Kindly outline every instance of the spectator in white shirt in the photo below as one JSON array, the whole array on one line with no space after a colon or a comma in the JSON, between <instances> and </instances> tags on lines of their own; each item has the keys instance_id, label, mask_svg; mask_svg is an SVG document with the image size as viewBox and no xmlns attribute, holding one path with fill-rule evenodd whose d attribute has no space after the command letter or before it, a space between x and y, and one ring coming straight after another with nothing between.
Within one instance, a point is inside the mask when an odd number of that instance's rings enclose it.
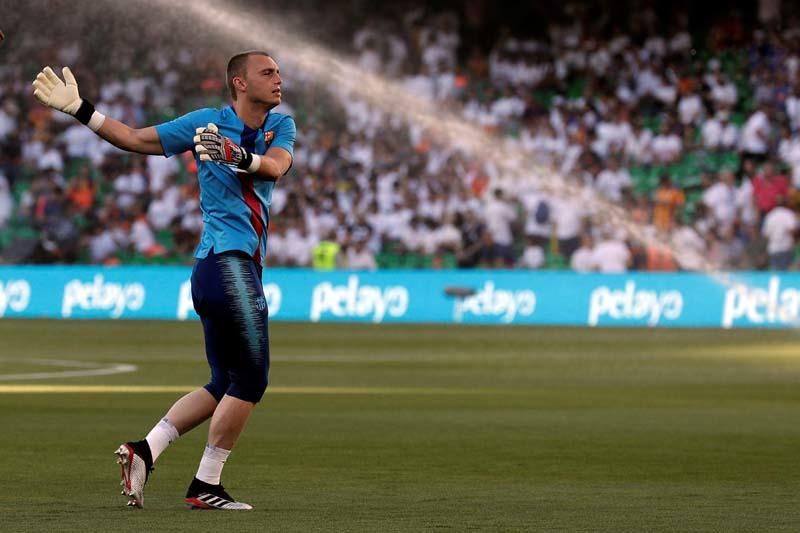
<instances>
[{"instance_id":1,"label":"spectator in white shirt","mask_svg":"<svg viewBox=\"0 0 800 533\"><path fill-rule=\"evenodd\" d=\"M268 251L266 258L268 266L285 266L286 262L286 226L282 224L276 224L270 227L267 243Z\"/></svg>"},{"instance_id":2,"label":"spectator in white shirt","mask_svg":"<svg viewBox=\"0 0 800 533\"><path fill-rule=\"evenodd\" d=\"M595 129L597 136L597 151L602 155L622 153L633 135L631 126L625 114L621 110L613 120L605 120L599 123Z\"/></svg>"},{"instance_id":3,"label":"spectator in white shirt","mask_svg":"<svg viewBox=\"0 0 800 533\"><path fill-rule=\"evenodd\" d=\"M729 270L735 268L738 260L744 253L744 242L736 236L733 225L724 225L713 228L712 233L715 237L710 244L708 253L711 264L723 269Z\"/></svg>"},{"instance_id":4,"label":"spectator in white shirt","mask_svg":"<svg viewBox=\"0 0 800 533\"><path fill-rule=\"evenodd\" d=\"M490 111L498 120L506 120L512 117L520 117L524 112L526 107L525 103L511 88L507 88L501 97L495 100L490 106Z\"/></svg>"},{"instance_id":5,"label":"spectator in white shirt","mask_svg":"<svg viewBox=\"0 0 800 533\"><path fill-rule=\"evenodd\" d=\"M678 114L681 125L693 125L698 123L701 118L703 110L703 105L700 96L695 92L689 92L680 99L678 106Z\"/></svg>"},{"instance_id":6,"label":"spectator in white shirt","mask_svg":"<svg viewBox=\"0 0 800 533\"><path fill-rule=\"evenodd\" d=\"M147 173L149 177L149 189L151 193L159 193L168 183L168 177L173 174L177 174L179 170L179 159L174 157L169 158L151 155L146 157Z\"/></svg>"},{"instance_id":7,"label":"spectator in white shirt","mask_svg":"<svg viewBox=\"0 0 800 533\"><path fill-rule=\"evenodd\" d=\"M418 253L422 252L423 242L423 221L421 217L414 215L407 225L403 227L402 231L398 233L400 243L402 244L403 250L407 253Z\"/></svg>"},{"instance_id":8,"label":"spectator in white shirt","mask_svg":"<svg viewBox=\"0 0 800 533\"><path fill-rule=\"evenodd\" d=\"M56 146L50 145L45 150L43 154L39 157L37 165L40 170L53 169L61 173L64 168L64 159L62 153Z\"/></svg>"},{"instance_id":9,"label":"spectator in white shirt","mask_svg":"<svg viewBox=\"0 0 800 533\"><path fill-rule=\"evenodd\" d=\"M580 245L580 236L582 232L584 220L586 216L586 206L582 203L581 199L575 198L567 199L561 198L551 200L552 207L551 212L553 224L555 228L555 232L559 242L559 251L566 259L570 259L572 255Z\"/></svg>"},{"instance_id":10,"label":"spectator in white shirt","mask_svg":"<svg viewBox=\"0 0 800 533\"><path fill-rule=\"evenodd\" d=\"M587 233L582 236L581 241L581 245L572 256L570 263L572 270L579 272L590 272L596 270L596 266L594 256L594 250L593 241L590 235Z\"/></svg>"},{"instance_id":11,"label":"spectator in white shirt","mask_svg":"<svg viewBox=\"0 0 800 533\"><path fill-rule=\"evenodd\" d=\"M70 158L89 157L90 153L90 148L95 139L96 135L91 129L87 128L78 122L68 127L61 135L61 139L66 146L66 153ZM163 157L159 157L160 160L170 160Z\"/></svg>"},{"instance_id":12,"label":"spectator in white shirt","mask_svg":"<svg viewBox=\"0 0 800 533\"><path fill-rule=\"evenodd\" d=\"M5 175L0 170L0 229L4 226L10 218L13 210L13 199L10 190L9 183Z\"/></svg>"},{"instance_id":13,"label":"spectator in white shirt","mask_svg":"<svg viewBox=\"0 0 800 533\"><path fill-rule=\"evenodd\" d=\"M712 84L710 84L710 95L712 100L716 106L734 107L737 102L737 90L735 84L723 74L718 71L714 76Z\"/></svg>"},{"instance_id":14,"label":"spectator in white shirt","mask_svg":"<svg viewBox=\"0 0 800 533\"><path fill-rule=\"evenodd\" d=\"M740 220L744 223L749 224L756 224L759 220L759 213L754 200L752 183L750 177L745 173L736 192L736 206L739 213Z\"/></svg>"},{"instance_id":15,"label":"spectator in white shirt","mask_svg":"<svg viewBox=\"0 0 800 533\"><path fill-rule=\"evenodd\" d=\"M692 226L682 226L672 234L673 248L675 251L676 259L681 268L685 270L701 270L705 263L705 257L707 250L705 241L698 231Z\"/></svg>"},{"instance_id":16,"label":"spectator in white shirt","mask_svg":"<svg viewBox=\"0 0 800 533\"><path fill-rule=\"evenodd\" d=\"M592 253L593 262L599 272L608 273L623 273L627 271L632 261L632 256L626 244L622 241L609 236L597 243Z\"/></svg>"},{"instance_id":17,"label":"spectator in white shirt","mask_svg":"<svg viewBox=\"0 0 800 533\"><path fill-rule=\"evenodd\" d=\"M691 37L686 28L688 25L688 21L684 26L684 27L677 31L671 38L669 42L669 50L675 53L687 53L691 48Z\"/></svg>"},{"instance_id":18,"label":"spectator in white shirt","mask_svg":"<svg viewBox=\"0 0 800 533\"><path fill-rule=\"evenodd\" d=\"M360 49L360 55L358 60L359 66L371 72L380 72L382 65L382 61L378 41L370 35L364 39Z\"/></svg>"},{"instance_id":19,"label":"spectator in white shirt","mask_svg":"<svg viewBox=\"0 0 800 533\"><path fill-rule=\"evenodd\" d=\"M461 233L455 225L455 214L451 213L447 213L442 224L433 230L433 237L437 252L443 252L460 253L462 246L462 238Z\"/></svg>"},{"instance_id":20,"label":"spectator in white shirt","mask_svg":"<svg viewBox=\"0 0 800 533\"><path fill-rule=\"evenodd\" d=\"M792 186L795 188L800 188L800 134L792 134L788 128L784 127L782 130L782 137L778 149L778 153L781 159L789 165L792 169L791 176Z\"/></svg>"},{"instance_id":21,"label":"spectator in white shirt","mask_svg":"<svg viewBox=\"0 0 800 533\"><path fill-rule=\"evenodd\" d=\"M0 101L1 105L0 106L0 141L4 140L13 132L17 129L17 116L19 115L19 111L13 98L7 98L4 102Z\"/></svg>"},{"instance_id":22,"label":"spectator in white shirt","mask_svg":"<svg viewBox=\"0 0 800 533\"><path fill-rule=\"evenodd\" d=\"M702 132L703 144L705 148L712 150L731 150L735 149L738 143L739 132L737 127L729 121L729 112L726 110L719 110L713 118L707 119L703 125Z\"/></svg>"},{"instance_id":23,"label":"spectator in white shirt","mask_svg":"<svg viewBox=\"0 0 800 533\"><path fill-rule=\"evenodd\" d=\"M513 262L512 243L513 245L512 224L516 219L516 211L509 202L507 202L501 189L496 189L493 194L493 198L487 202L484 213L487 229L491 236L496 248L495 253L509 264Z\"/></svg>"},{"instance_id":24,"label":"spectator in white shirt","mask_svg":"<svg viewBox=\"0 0 800 533\"><path fill-rule=\"evenodd\" d=\"M114 182L114 187L119 196L117 200L118 206L124 209L130 208L137 200L142 195L147 191L147 180L144 174L141 159L135 158L129 172L121 175L116 178Z\"/></svg>"},{"instance_id":25,"label":"spectator in white shirt","mask_svg":"<svg viewBox=\"0 0 800 533\"><path fill-rule=\"evenodd\" d=\"M649 164L652 160L652 141L654 137L653 133L650 129L644 128L639 121L635 126L625 148L625 155L631 158L635 161L641 164Z\"/></svg>"},{"instance_id":26,"label":"spectator in white shirt","mask_svg":"<svg viewBox=\"0 0 800 533\"><path fill-rule=\"evenodd\" d=\"M644 49L648 51L655 56L662 57L666 54L667 43L663 37L659 35L652 35L647 38L644 44Z\"/></svg>"},{"instance_id":27,"label":"spectator in white shirt","mask_svg":"<svg viewBox=\"0 0 800 533\"><path fill-rule=\"evenodd\" d=\"M93 263L97 264L105 262L122 247L127 246L128 242L128 233L118 225L110 224L99 224L93 228L92 232L89 237L89 246L90 258Z\"/></svg>"},{"instance_id":28,"label":"spectator in white shirt","mask_svg":"<svg viewBox=\"0 0 800 533\"><path fill-rule=\"evenodd\" d=\"M165 254L166 250L161 244L156 241L153 231L148 222L147 218L144 213L140 213L132 225L130 235L130 240L134 247L137 253L145 255L146 257L161 256Z\"/></svg>"},{"instance_id":29,"label":"spectator in white shirt","mask_svg":"<svg viewBox=\"0 0 800 533\"><path fill-rule=\"evenodd\" d=\"M179 211L176 205L165 198L156 198L151 201L148 208L148 220L153 228L160 230L169 226L178 215Z\"/></svg>"},{"instance_id":30,"label":"spectator in white shirt","mask_svg":"<svg viewBox=\"0 0 800 533\"><path fill-rule=\"evenodd\" d=\"M529 269L539 269L543 267L545 262L545 255L542 247L535 243L535 239L529 237L524 251L517 264L518 268Z\"/></svg>"},{"instance_id":31,"label":"spectator in white shirt","mask_svg":"<svg viewBox=\"0 0 800 533\"><path fill-rule=\"evenodd\" d=\"M652 92L653 96L662 103L665 107L673 108L677 95L677 89L675 85L668 82L663 75L658 78L658 83Z\"/></svg>"},{"instance_id":32,"label":"spectator in white shirt","mask_svg":"<svg viewBox=\"0 0 800 533\"><path fill-rule=\"evenodd\" d=\"M769 148L769 138L771 127L768 106L763 103L759 109L752 114L745 123L742 129L740 141L740 149L751 157L761 159L766 156Z\"/></svg>"},{"instance_id":33,"label":"spectator in white shirt","mask_svg":"<svg viewBox=\"0 0 800 533\"><path fill-rule=\"evenodd\" d=\"M733 173L729 170L723 170L719 172L718 180L704 191L702 198L703 203L708 207L716 222L721 225L732 225L736 218L737 211L735 177Z\"/></svg>"},{"instance_id":34,"label":"spectator in white shirt","mask_svg":"<svg viewBox=\"0 0 800 533\"><path fill-rule=\"evenodd\" d=\"M765 217L762 229L762 234L767 240L767 251L769 256L770 268L774 270L787 270L792 263L794 254L795 237L798 227L798 222L796 214L785 206L785 198L781 197L778 201L778 206L771 210Z\"/></svg>"},{"instance_id":35,"label":"spectator in white shirt","mask_svg":"<svg viewBox=\"0 0 800 533\"><path fill-rule=\"evenodd\" d=\"M654 162L658 164L670 164L675 162L681 157L682 151L682 142L679 136L670 131L670 126L666 120L662 122L659 135L653 138L651 146Z\"/></svg>"},{"instance_id":36,"label":"spectator in white shirt","mask_svg":"<svg viewBox=\"0 0 800 533\"><path fill-rule=\"evenodd\" d=\"M800 130L800 78L794 82L794 88L791 95L788 96L786 100L786 114L793 132Z\"/></svg>"},{"instance_id":37,"label":"spectator in white shirt","mask_svg":"<svg viewBox=\"0 0 800 533\"><path fill-rule=\"evenodd\" d=\"M354 270L368 270L372 271L377 269L377 264L374 256L370 250L368 249L364 240L356 240L353 245L348 247L346 254L346 262L347 268Z\"/></svg>"},{"instance_id":38,"label":"spectator in white shirt","mask_svg":"<svg viewBox=\"0 0 800 533\"><path fill-rule=\"evenodd\" d=\"M523 194L522 200L525 210L525 215L524 232L527 237L532 237L537 244L543 245L549 241L552 231L552 202L541 193L534 190L529 190Z\"/></svg>"},{"instance_id":39,"label":"spectator in white shirt","mask_svg":"<svg viewBox=\"0 0 800 533\"><path fill-rule=\"evenodd\" d=\"M286 231L286 235L284 251L286 264L289 266L309 266L311 263L311 257L312 251L319 241L317 237L309 236L302 218L297 218Z\"/></svg>"},{"instance_id":40,"label":"spectator in white shirt","mask_svg":"<svg viewBox=\"0 0 800 533\"><path fill-rule=\"evenodd\" d=\"M594 185L596 190L610 200L614 202L621 202L624 189L630 189L632 184L629 172L625 169L620 167L619 161L616 157L612 157L609 161L608 168L600 172L597 177Z\"/></svg>"}]
</instances>

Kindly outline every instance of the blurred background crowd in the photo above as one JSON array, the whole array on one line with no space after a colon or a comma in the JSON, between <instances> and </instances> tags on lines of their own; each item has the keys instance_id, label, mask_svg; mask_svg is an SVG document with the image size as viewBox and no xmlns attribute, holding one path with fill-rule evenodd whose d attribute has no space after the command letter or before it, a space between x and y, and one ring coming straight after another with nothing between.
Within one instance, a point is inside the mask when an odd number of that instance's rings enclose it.
<instances>
[{"instance_id":1,"label":"blurred background crowd","mask_svg":"<svg viewBox=\"0 0 800 533\"><path fill-rule=\"evenodd\" d=\"M495 135L626 210L633 223L670 238L674 245L725 269L791 269L800 264L798 240L800 197L800 24L795 7L774 2L741 2L732 8L698 10L687 2L543 2L546 16L529 6L498 12L489 1L392 3L379 9L364 2L300 2L302 8L335 11L339 25L318 37L369 71L395 80L415 94L457 112L481 131ZM496 163L466 155L352 96L292 70L290 58L276 57L284 78L284 103L276 110L294 115L298 128L293 167L275 189L270 215L268 264L276 266L324 266L323 255L343 268L505 268L619 272L631 269L661 271L700 269L701 262L674 258L669 249L642 242L621 228L598 223L586 201L544 193L528 179L500 180ZM12 27L0 52L0 259L7 263L189 264L203 225L192 153L172 158L124 154L72 119L35 103L29 84L42 65L71 66L83 93L101 111L136 128L163 122L193 109L228 105L224 74L229 53L175 42L151 47L147 28L133 22L123 27L98 25L88 34L66 26L53 31L58 38L16 38Z\"/></svg>"}]
</instances>

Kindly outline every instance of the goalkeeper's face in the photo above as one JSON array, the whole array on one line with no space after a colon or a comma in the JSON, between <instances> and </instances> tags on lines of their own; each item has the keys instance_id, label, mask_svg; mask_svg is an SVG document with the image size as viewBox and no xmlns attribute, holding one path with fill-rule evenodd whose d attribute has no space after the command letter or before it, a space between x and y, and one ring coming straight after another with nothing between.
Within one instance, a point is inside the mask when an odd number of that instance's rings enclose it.
<instances>
[{"instance_id":1,"label":"goalkeeper's face","mask_svg":"<svg viewBox=\"0 0 800 533\"><path fill-rule=\"evenodd\" d=\"M275 107L281 103L281 84L282 82L278 65L271 57L260 55L252 55L248 59L245 78L246 84L246 97L253 102L270 107Z\"/></svg>"}]
</instances>

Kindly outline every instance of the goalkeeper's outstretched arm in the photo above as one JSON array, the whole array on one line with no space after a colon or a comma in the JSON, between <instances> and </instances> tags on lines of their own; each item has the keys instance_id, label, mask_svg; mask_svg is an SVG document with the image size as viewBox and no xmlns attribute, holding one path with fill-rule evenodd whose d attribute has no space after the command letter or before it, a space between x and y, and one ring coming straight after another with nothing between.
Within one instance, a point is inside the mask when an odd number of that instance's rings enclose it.
<instances>
[{"instance_id":1,"label":"goalkeeper's outstretched arm","mask_svg":"<svg viewBox=\"0 0 800 533\"><path fill-rule=\"evenodd\" d=\"M154 127L150 127L139 129L132 128L123 123L99 113L89 101L80 97L76 80L68 67L63 68L64 82L60 79L50 67L45 67L37 76L33 83L35 97L43 104L73 116L94 131L101 137L121 149L144 154L163 155L164 153L157 131Z\"/></svg>"}]
</instances>

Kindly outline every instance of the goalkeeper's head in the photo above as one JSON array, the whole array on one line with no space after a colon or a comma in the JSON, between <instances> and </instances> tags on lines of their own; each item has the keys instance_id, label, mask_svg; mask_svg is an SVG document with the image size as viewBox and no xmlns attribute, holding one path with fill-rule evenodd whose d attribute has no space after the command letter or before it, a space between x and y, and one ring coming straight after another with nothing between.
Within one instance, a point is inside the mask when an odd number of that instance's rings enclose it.
<instances>
[{"instance_id":1,"label":"goalkeeper's head","mask_svg":"<svg viewBox=\"0 0 800 533\"><path fill-rule=\"evenodd\" d=\"M279 67L275 61L266 51L248 51L234 55L229 61L227 68L227 83L231 96L234 101L245 99L255 104L271 108L281 104L281 80Z\"/></svg>"}]
</instances>

